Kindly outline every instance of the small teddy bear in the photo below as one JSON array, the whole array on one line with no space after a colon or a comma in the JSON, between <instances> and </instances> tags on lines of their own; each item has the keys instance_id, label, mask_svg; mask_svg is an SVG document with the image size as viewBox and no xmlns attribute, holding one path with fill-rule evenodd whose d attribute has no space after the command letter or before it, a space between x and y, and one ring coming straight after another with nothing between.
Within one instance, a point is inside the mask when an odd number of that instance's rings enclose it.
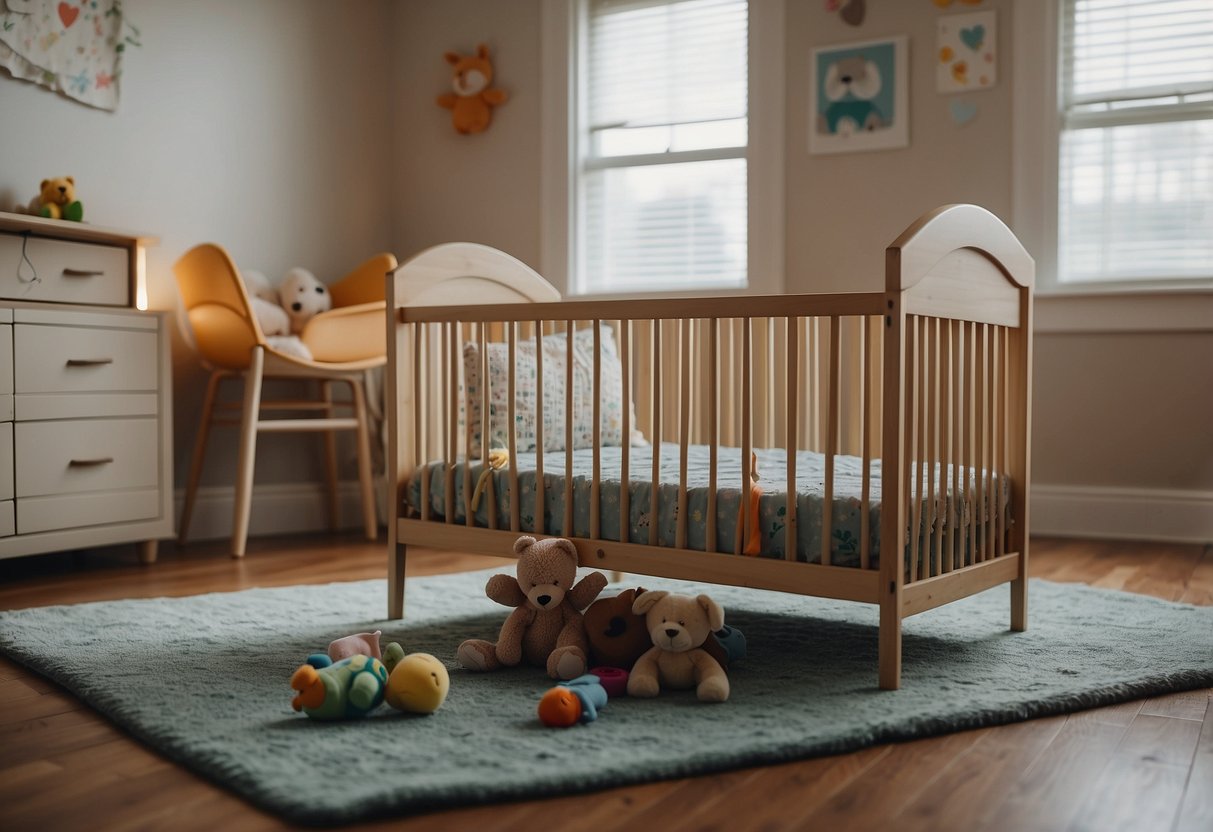
<instances>
[{"instance_id":1,"label":"small teddy bear","mask_svg":"<svg viewBox=\"0 0 1213 832\"><path fill-rule=\"evenodd\" d=\"M501 574L493 576L486 585L486 596L503 605L515 608L504 623L496 643L475 639L465 640L457 650L459 662L471 671L489 671L523 662L545 668L551 678L569 680L583 675L587 668L587 647L581 613L601 592L607 581L601 573L593 572L575 584L578 559L576 548L568 539L554 538L539 541L529 536L520 536L513 546L517 559L517 578Z\"/></svg>"},{"instance_id":2,"label":"small teddy bear","mask_svg":"<svg viewBox=\"0 0 1213 832\"><path fill-rule=\"evenodd\" d=\"M669 689L696 689L698 700L706 702L725 702L730 692L728 677L720 664L701 647L712 633L724 628L724 613L721 607L708 596L702 594L695 597L676 595L663 591L648 591L637 597L633 605L633 613L643 614L653 646L634 665L628 680L627 693L634 697L656 697L662 687Z\"/></svg>"},{"instance_id":3,"label":"small teddy bear","mask_svg":"<svg viewBox=\"0 0 1213 832\"><path fill-rule=\"evenodd\" d=\"M467 135L481 132L488 128L491 120L491 108L505 103L509 97L504 90L490 88L494 73L487 44L479 44L475 55L465 56L452 52L445 52L444 59L453 66L452 84L454 92L438 96L437 103L440 107L451 110L453 126L458 133Z\"/></svg>"},{"instance_id":4,"label":"small teddy bear","mask_svg":"<svg viewBox=\"0 0 1213 832\"><path fill-rule=\"evenodd\" d=\"M72 176L43 179L40 184L40 194L29 202L28 214L54 219L61 219L79 222L83 220L83 205L76 199L75 184Z\"/></svg>"},{"instance_id":5,"label":"small teddy bear","mask_svg":"<svg viewBox=\"0 0 1213 832\"><path fill-rule=\"evenodd\" d=\"M314 315L331 310L332 298L326 287L309 270L299 267L293 267L287 272L278 289L279 300L290 319L290 332L297 335L301 332Z\"/></svg>"}]
</instances>

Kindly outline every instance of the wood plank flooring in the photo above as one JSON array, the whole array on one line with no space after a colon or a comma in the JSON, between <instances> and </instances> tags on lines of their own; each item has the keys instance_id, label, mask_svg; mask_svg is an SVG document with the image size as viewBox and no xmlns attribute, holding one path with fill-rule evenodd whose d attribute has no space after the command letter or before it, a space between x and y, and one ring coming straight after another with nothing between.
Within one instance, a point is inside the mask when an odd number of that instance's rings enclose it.
<instances>
[{"instance_id":1,"label":"wood plank flooring","mask_svg":"<svg viewBox=\"0 0 1213 832\"><path fill-rule=\"evenodd\" d=\"M1050 830L1213 831L1213 690L1200 690L1004 726L865 749L854 753L542 801L478 807L352 827L361 830L535 830L751 829ZM70 829L279 830L289 827L133 741L56 685L0 658L0 829ZM221 543L167 550L151 568L138 566L132 547L0 561L0 610L118 598L193 594L246 588L384 577L385 548L343 537L256 539L245 560L232 561ZM1213 604L1213 546L1038 539L1030 559L1033 576L1092 584L1202 605ZM462 554L410 551L410 576L497 566L510 569L508 561Z\"/></svg>"}]
</instances>

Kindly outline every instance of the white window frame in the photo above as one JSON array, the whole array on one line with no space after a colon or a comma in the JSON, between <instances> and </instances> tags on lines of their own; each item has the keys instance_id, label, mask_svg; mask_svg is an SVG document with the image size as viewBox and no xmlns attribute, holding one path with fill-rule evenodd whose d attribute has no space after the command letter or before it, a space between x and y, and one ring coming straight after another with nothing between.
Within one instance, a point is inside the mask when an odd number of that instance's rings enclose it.
<instances>
[{"instance_id":1,"label":"white window frame","mask_svg":"<svg viewBox=\"0 0 1213 832\"><path fill-rule=\"evenodd\" d=\"M583 140L577 127L585 118L575 118L576 108L585 106L583 87L587 24L587 0L542 0L541 187L540 272L566 296L574 293L574 241L578 232L577 170L580 166ZM782 293L785 285L784 266L784 11L784 0L749 0L749 63L747 173L748 236L747 285L741 288L696 288L652 292L653 297ZM580 292L579 298L635 297L636 293L618 294Z\"/></svg>"},{"instance_id":2,"label":"white window frame","mask_svg":"<svg viewBox=\"0 0 1213 832\"><path fill-rule=\"evenodd\" d=\"M1017 0L1013 7L1012 226L1036 260L1037 330L1048 332L1100 332L1213 331L1213 279L1118 281L1062 283L1058 280L1059 160L1061 131L1060 40L1064 0Z\"/></svg>"}]
</instances>

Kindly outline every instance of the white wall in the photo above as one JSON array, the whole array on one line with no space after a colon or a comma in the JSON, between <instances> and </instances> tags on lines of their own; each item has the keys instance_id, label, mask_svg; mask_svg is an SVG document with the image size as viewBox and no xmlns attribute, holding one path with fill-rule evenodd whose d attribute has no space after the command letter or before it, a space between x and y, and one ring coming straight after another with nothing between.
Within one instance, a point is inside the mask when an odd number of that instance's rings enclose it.
<instances>
[{"instance_id":1,"label":"white wall","mask_svg":"<svg viewBox=\"0 0 1213 832\"><path fill-rule=\"evenodd\" d=\"M43 177L73 174L89 222L158 235L161 243L147 255L151 308L174 310L177 296L170 264L193 244L208 240L224 244L238 263L277 277L292 265L305 265L328 281L375 251L390 250L392 191L389 175L391 119L384 83L390 63L389 7L384 0L359 0L338 5L317 0L209 0L126 0L126 12L142 33L142 46L125 53L119 109L114 113L94 110L0 72L0 144L0 207L30 199ZM206 376L179 336L174 346L175 467L178 484L183 482ZM259 484L319 479L317 438L285 435L263 437L257 470ZM203 483L228 484L234 481L235 439L230 430L216 433Z\"/></svg>"}]
</instances>

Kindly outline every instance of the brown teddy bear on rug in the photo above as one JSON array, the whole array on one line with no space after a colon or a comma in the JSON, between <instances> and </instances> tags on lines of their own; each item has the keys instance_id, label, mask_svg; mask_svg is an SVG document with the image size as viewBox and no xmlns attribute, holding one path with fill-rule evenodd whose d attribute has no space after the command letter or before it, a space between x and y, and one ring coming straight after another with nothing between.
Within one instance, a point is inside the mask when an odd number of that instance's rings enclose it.
<instances>
[{"instance_id":1,"label":"brown teddy bear on rug","mask_svg":"<svg viewBox=\"0 0 1213 832\"><path fill-rule=\"evenodd\" d=\"M574 545L566 539L555 538L538 541L531 536L522 536L513 544L517 561L517 578L506 575L494 575L486 584L486 595L498 603L515 608L503 625L496 643L475 639L466 640L458 647L457 658L465 668L475 671L489 671L523 662L545 668L553 679L569 680L584 674L587 669L587 646L581 611L595 599L607 583L605 576L595 571L575 584L578 558Z\"/></svg>"},{"instance_id":2,"label":"brown teddy bear on rug","mask_svg":"<svg viewBox=\"0 0 1213 832\"><path fill-rule=\"evenodd\" d=\"M694 597L675 595L662 591L650 591L639 596L633 604L633 612L646 615L646 624L653 646L635 664L628 679L627 692L632 697L656 697L661 688L674 689L695 688L700 702L722 702L728 699L730 691L729 680L721 665L701 647L713 632L724 628L724 614L722 608L708 596L702 594Z\"/></svg>"},{"instance_id":3,"label":"brown teddy bear on rug","mask_svg":"<svg viewBox=\"0 0 1213 832\"><path fill-rule=\"evenodd\" d=\"M653 646L645 620L645 614L633 613L633 604L646 590L642 587L624 590L615 596L597 598L583 614L589 649L591 667L613 667L630 671L638 659ZM730 655L714 635L703 643L702 648L727 671Z\"/></svg>"}]
</instances>

